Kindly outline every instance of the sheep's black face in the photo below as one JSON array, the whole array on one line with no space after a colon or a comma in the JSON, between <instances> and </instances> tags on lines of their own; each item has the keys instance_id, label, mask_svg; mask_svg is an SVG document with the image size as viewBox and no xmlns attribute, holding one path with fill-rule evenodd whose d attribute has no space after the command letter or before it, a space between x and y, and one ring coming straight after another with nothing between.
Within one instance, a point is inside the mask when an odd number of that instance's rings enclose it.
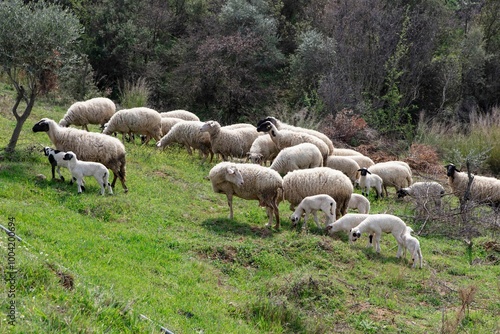
<instances>
[{"instance_id":1,"label":"sheep's black face","mask_svg":"<svg viewBox=\"0 0 500 334\"><path fill-rule=\"evenodd\" d=\"M447 169L447 175L448 177L452 177L454 176L454 172L457 171L458 171L455 166L456 165L450 164L445 166Z\"/></svg>"},{"instance_id":2,"label":"sheep's black face","mask_svg":"<svg viewBox=\"0 0 500 334\"><path fill-rule=\"evenodd\" d=\"M72 159L73 158L73 154L69 153L66 153L63 158L63 160L67 160L68 161Z\"/></svg>"},{"instance_id":3,"label":"sheep's black face","mask_svg":"<svg viewBox=\"0 0 500 334\"><path fill-rule=\"evenodd\" d=\"M362 168L357 170L360 172L361 176L366 176L367 174L371 174L371 172L369 172L366 168Z\"/></svg>"},{"instance_id":4,"label":"sheep's black face","mask_svg":"<svg viewBox=\"0 0 500 334\"><path fill-rule=\"evenodd\" d=\"M49 124L45 120L41 120L33 126L32 131L35 132L48 132L49 130Z\"/></svg>"},{"instance_id":5,"label":"sheep's black face","mask_svg":"<svg viewBox=\"0 0 500 334\"><path fill-rule=\"evenodd\" d=\"M277 120L273 117L267 117L258 121L257 126L258 127L264 123L266 122L270 122L274 124L276 127L277 123Z\"/></svg>"},{"instance_id":6,"label":"sheep's black face","mask_svg":"<svg viewBox=\"0 0 500 334\"><path fill-rule=\"evenodd\" d=\"M266 121L258 126L257 129L258 132L267 132L271 130L272 128L271 123L268 121Z\"/></svg>"},{"instance_id":7,"label":"sheep's black face","mask_svg":"<svg viewBox=\"0 0 500 334\"><path fill-rule=\"evenodd\" d=\"M361 234L359 231L355 231L353 232L352 233L352 241L355 241L360 238Z\"/></svg>"},{"instance_id":8,"label":"sheep's black face","mask_svg":"<svg viewBox=\"0 0 500 334\"><path fill-rule=\"evenodd\" d=\"M405 190L401 189L400 188L397 192L398 198L402 198L406 196L407 194L407 192Z\"/></svg>"}]
</instances>

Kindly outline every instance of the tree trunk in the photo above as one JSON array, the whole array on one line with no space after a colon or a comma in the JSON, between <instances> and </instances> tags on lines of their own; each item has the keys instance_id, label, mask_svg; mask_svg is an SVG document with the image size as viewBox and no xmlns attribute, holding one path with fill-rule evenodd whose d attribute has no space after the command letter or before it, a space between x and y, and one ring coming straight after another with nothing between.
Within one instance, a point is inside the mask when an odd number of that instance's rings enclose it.
<instances>
[{"instance_id":1,"label":"tree trunk","mask_svg":"<svg viewBox=\"0 0 500 334\"><path fill-rule=\"evenodd\" d=\"M17 144L22 128L25 122L30 115L34 105L36 94L32 93L30 94L28 102L24 111L20 116L17 112L17 109L22 99L25 99L24 90L21 86L21 88L16 99L16 102L12 110L12 112L16 118L17 122L8 145L5 150L9 154L13 153Z\"/></svg>"}]
</instances>

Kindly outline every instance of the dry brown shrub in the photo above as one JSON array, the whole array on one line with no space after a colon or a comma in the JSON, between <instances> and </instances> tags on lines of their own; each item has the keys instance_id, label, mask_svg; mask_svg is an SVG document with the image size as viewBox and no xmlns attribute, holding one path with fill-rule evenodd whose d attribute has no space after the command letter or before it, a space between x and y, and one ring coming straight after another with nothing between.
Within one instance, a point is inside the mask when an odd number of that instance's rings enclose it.
<instances>
[{"instance_id":1,"label":"dry brown shrub","mask_svg":"<svg viewBox=\"0 0 500 334\"><path fill-rule=\"evenodd\" d=\"M354 114L354 112L350 109L343 109L342 111L338 112L335 116L331 115L327 116L323 121L323 124L319 130L333 140L349 143L363 130L368 126L365 120L359 116Z\"/></svg>"},{"instance_id":2,"label":"dry brown shrub","mask_svg":"<svg viewBox=\"0 0 500 334\"><path fill-rule=\"evenodd\" d=\"M412 169L425 173L432 174L436 174L443 173L443 167L440 163L438 154L435 148L428 145L423 144L413 143L409 149L409 156L404 160L409 164Z\"/></svg>"}]
</instances>

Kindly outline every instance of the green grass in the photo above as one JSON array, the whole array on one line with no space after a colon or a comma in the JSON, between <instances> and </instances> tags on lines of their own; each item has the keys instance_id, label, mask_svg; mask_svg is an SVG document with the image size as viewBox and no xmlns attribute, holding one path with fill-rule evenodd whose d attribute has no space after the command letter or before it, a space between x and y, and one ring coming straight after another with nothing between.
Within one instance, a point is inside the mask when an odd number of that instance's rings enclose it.
<instances>
[{"instance_id":1,"label":"green grass","mask_svg":"<svg viewBox=\"0 0 500 334\"><path fill-rule=\"evenodd\" d=\"M61 118L66 108L38 105L24 127L13 161L0 160L0 223L6 227L9 217L14 217L18 234L25 242L18 242L15 251L17 273L15 286L16 294L17 324L11 327L7 320L9 283L0 280L0 332L29 333L159 333L161 325L176 333L436 333L454 320L462 304L458 291L473 286L478 288L468 312L454 328L470 333L492 333L500 331L500 271L498 265L470 265L464 242L431 235L420 238L425 264L423 270L415 270L396 258L396 241L389 235L382 238L381 255L365 247L366 240L349 247L344 233L334 238L326 236L311 221L307 234L291 230L288 218L291 213L286 203L281 204L282 227L280 231L265 229L265 211L254 201L234 200L234 220L227 219L228 209L225 196L213 193L210 183L205 178L213 164L201 164L198 156L188 156L184 149L174 147L161 152L149 146L127 143L127 183L130 190L126 195L118 182L113 196L99 196L99 188L93 179L87 179L87 192L76 195L76 187L50 180L50 165L38 148L50 144L47 134L31 132L32 125L42 117ZM373 202L371 211L410 215L409 208L391 198ZM5 111L0 116L0 146L6 146L15 122ZM481 245L499 238L488 235L475 240L472 257L485 258L490 255ZM7 234L0 235L0 268L4 276L7 271ZM71 290L63 286L60 277L73 277L74 286ZM36 179L39 173L49 176L47 180Z\"/></svg>"}]
</instances>

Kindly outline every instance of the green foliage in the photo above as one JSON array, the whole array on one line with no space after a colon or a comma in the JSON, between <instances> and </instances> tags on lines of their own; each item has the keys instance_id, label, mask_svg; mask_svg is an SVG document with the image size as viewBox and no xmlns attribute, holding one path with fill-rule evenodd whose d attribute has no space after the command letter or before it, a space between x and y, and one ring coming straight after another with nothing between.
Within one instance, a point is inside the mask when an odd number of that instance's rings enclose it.
<instances>
[{"instance_id":1,"label":"green foliage","mask_svg":"<svg viewBox=\"0 0 500 334\"><path fill-rule=\"evenodd\" d=\"M120 99L122 107L127 109L137 107L144 107L148 105L148 102L151 91L145 77L140 77L134 82L130 81L126 81L123 83L123 87L120 91L121 98Z\"/></svg>"}]
</instances>

